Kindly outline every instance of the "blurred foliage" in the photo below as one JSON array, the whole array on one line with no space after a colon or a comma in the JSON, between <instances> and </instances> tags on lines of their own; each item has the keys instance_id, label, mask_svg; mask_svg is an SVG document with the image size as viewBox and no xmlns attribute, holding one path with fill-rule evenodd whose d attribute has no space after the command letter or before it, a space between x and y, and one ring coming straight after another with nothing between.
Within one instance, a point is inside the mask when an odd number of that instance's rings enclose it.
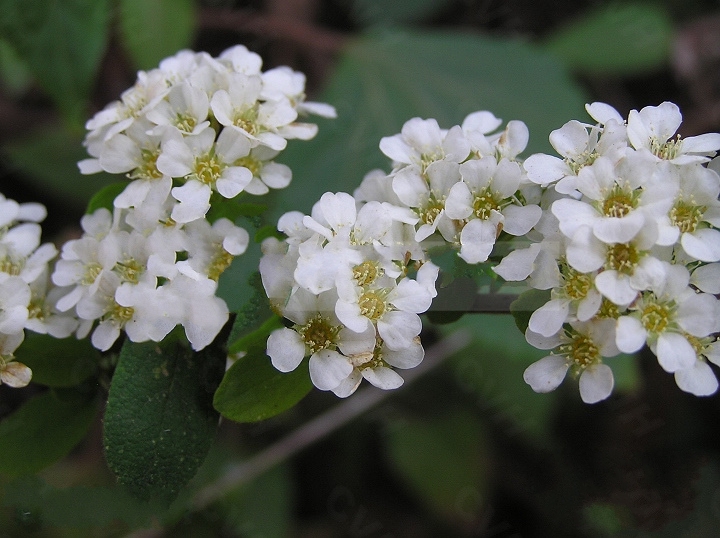
<instances>
[{"instance_id":1,"label":"blurred foliage","mask_svg":"<svg viewBox=\"0 0 720 538\"><path fill-rule=\"evenodd\" d=\"M614 400L592 407L582 405L572 382L551 394L535 394L522 380L523 369L546 353L527 346L510 316L482 315L444 316L443 332L427 329L426 341L459 329L471 333L472 343L417 386L401 389L391 402L293 460L236 489L202 512L191 509L196 492L337 400L310 388L306 369L290 377L272 370L257 347L275 321L258 301L257 282L251 279L261 255L255 242L220 278L219 292L237 316L229 346L231 353L249 352L230 369L215 396L215 406L228 418L240 421L274 417L258 424L221 425L222 438L212 447L218 418L210 405L226 355L215 348L209 361L217 377L209 386L197 363L187 370L177 366L189 358L185 351L164 350L155 358L155 345L127 346L115 372L105 424L110 466L145 497L178 495L169 507L137 501L103 475L101 486L78 470L72 483L58 488L66 469L55 463L40 477L28 476L74 450L102 467L103 459L80 446L96 416L98 405L93 396L111 367L108 355L87 359L86 350L67 340L50 346L46 337L29 337L17 356L33 368L37 385L70 388L36 394L0 423L2 504L0 536L46 536L119 535L161 527L169 535L285 536L354 535L482 536L715 536L717 525L717 441L708 430L720 412L707 399L689 404L675 388L650 390L642 384L649 368L637 356L608 359L617 379ZM353 192L367 171L391 166L378 149L379 138L396 133L410 117L435 117L443 128L460 122L468 113L485 108L505 120L525 120L531 133L527 154L551 150L546 136L571 118L583 119L587 93L571 75L618 78L661 70L667 64L677 16L717 8L716 2L587 2L554 6L574 14L541 33L541 42L468 32L470 22L458 19L452 29L447 13L480 13L498 27L493 10L504 13L518 4L485 2L340 0L321 4L346 10L346 28L358 29L327 76L314 84L326 90L311 99L330 103L338 109L338 120L318 119L319 135L310 142L294 141L280 159L294 170L291 187L268 197L270 211L244 200L212 218L229 217L262 236L276 217L290 209L307 212L325 190ZM81 176L75 163L85 157L81 125L91 113L105 105L95 94L113 76L103 72L103 57L131 71L154 67L163 57L201 42L224 48L246 34L208 32L199 26L199 7L265 7L263 2L136 0L0 0L0 77L5 98L17 103L50 100L34 130L23 124L23 138L1 140L5 166L61 206L79 209L105 207L122 184L109 175ZM663 478L685 461L689 466L708 452L714 459L689 480L695 504L685 516L650 529L632 512L647 492L625 491L606 473L594 474L606 460L634 463L649 454L656 458L640 471ZM493 286L479 273L456 279L447 292L471 303L478 284ZM262 52L278 45L263 35L243 41ZM516 303L517 325L526 326L533 303ZM330 506L335 491L346 492L342 514ZM148 460L163 477L147 478ZM450 306L437 303L436 319ZM186 389L200 398L180 398ZM130 432L147 431L138 442Z\"/></svg>"},{"instance_id":2,"label":"blurred foliage","mask_svg":"<svg viewBox=\"0 0 720 538\"><path fill-rule=\"evenodd\" d=\"M614 3L601 6L578 19L570 22L547 38L544 42L545 47L560 58L574 71L585 74L604 75L621 75L636 74L659 69L668 61L673 34L673 26L670 16L661 6L645 3Z\"/></svg>"}]
</instances>

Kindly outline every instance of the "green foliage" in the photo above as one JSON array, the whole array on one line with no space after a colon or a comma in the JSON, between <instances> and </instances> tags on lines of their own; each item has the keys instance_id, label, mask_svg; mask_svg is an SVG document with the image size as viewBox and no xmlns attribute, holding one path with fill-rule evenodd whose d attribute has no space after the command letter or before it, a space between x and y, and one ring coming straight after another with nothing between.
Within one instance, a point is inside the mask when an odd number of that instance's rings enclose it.
<instances>
[{"instance_id":1,"label":"green foliage","mask_svg":"<svg viewBox=\"0 0 720 538\"><path fill-rule=\"evenodd\" d=\"M103 173L90 175L84 175L79 172L77 162L88 157L82 145L82 138L61 127L55 127L36 131L30 136L8 144L1 149L12 166L49 195L73 208L84 211L89 200L104 186L117 182L117 176Z\"/></svg>"},{"instance_id":2,"label":"green foliage","mask_svg":"<svg viewBox=\"0 0 720 538\"><path fill-rule=\"evenodd\" d=\"M19 95L28 88L31 82L31 74L20 59L13 47L4 40L0 39L0 80L4 88L8 89L11 94Z\"/></svg>"},{"instance_id":3,"label":"green foliage","mask_svg":"<svg viewBox=\"0 0 720 538\"><path fill-rule=\"evenodd\" d=\"M120 25L123 41L135 64L138 69L150 69L156 67L162 59L174 55L177 51L190 46L195 28L195 0L120 0Z\"/></svg>"},{"instance_id":4,"label":"green foliage","mask_svg":"<svg viewBox=\"0 0 720 538\"><path fill-rule=\"evenodd\" d=\"M275 217L286 211L299 210L307 213L325 190L353 192L367 172L374 168L388 169L391 163L378 149L380 138L398 133L404 122L415 116L436 118L441 126L447 128L462 121L467 114L479 110L489 110L505 120L520 119L528 125L530 132L528 153L552 150L547 140L549 132L574 117L584 117L585 98L569 77L562 64L550 55L519 41L495 39L468 34L403 32L390 30L357 39L346 49L319 100L334 105L339 113L336 120L318 120L319 134L311 141L290 143L281 160L292 168L294 179L290 186L279 193Z\"/></svg>"},{"instance_id":5,"label":"green foliage","mask_svg":"<svg viewBox=\"0 0 720 538\"><path fill-rule=\"evenodd\" d=\"M439 514L450 520L475 519L486 505L491 463L489 445L482 423L470 413L457 409L444 409L438 416L404 419L389 423L387 430L387 452L395 469L415 494Z\"/></svg>"},{"instance_id":6,"label":"green foliage","mask_svg":"<svg viewBox=\"0 0 720 538\"><path fill-rule=\"evenodd\" d=\"M100 358L100 353L94 348L87 339L79 340L73 337L58 339L50 336L29 332L23 343L15 353L16 359L32 369L32 382L58 388L75 386L83 382L96 372Z\"/></svg>"},{"instance_id":7,"label":"green foliage","mask_svg":"<svg viewBox=\"0 0 720 538\"><path fill-rule=\"evenodd\" d=\"M37 472L64 457L85 435L97 412L97 405L95 399L73 392L63 394L61 399L56 392L48 391L29 400L19 409L0 423L0 472L3 476L14 477Z\"/></svg>"},{"instance_id":8,"label":"green foliage","mask_svg":"<svg viewBox=\"0 0 720 538\"><path fill-rule=\"evenodd\" d=\"M93 213L99 209L104 208L112 212L114 211L114 201L116 197L124 191L128 184L125 180L107 185L94 194L88 203L85 213L89 215Z\"/></svg>"},{"instance_id":9,"label":"green foliage","mask_svg":"<svg viewBox=\"0 0 720 538\"><path fill-rule=\"evenodd\" d=\"M522 293L510 306L510 311L520 332L524 334L529 324L530 318L535 311L550 300L550 290L544 290L528 289Z\"/></svg>"},{"instance_id":10,"label":"green foliage","mask_svg":"<svg viewBox=\"0 0 720 538\"><path fill-rule=\"evenodd\" d=\"M625 75L657 70L668 62L673 36L673 23L667 11L657 3L622 3L614 2L597 8L586 15L581 19L574 21L549 37L544 44L547 49L565 61L573 70L587 74L606 74Z\"/></svg>"},{"instance_id":11,"label":"green foliage","mask_svg":"<svg viewBox=\"0 0 720 538\"><path fill-rule=\"evenodd\" d=\"M224 371L226 353L219 345L212 344L198 353L170 338L162 346L152 342L139 344L127 342L123 345L112 381L105 416L105 449L108 465L132 494L140 498L158 498L169 500L176 496L179 490L195 473L203 461L213 441L219 417L212 407L212 395Z\"/></svg>"},{"instance_id":12,"label":"green foliage","mask_svg":"<svg viewBox=\"0 0 720 538\"><path fill-rule=\"evenodd\" d=\"M215 408L225 417L237 422L255 422L272 417L292 407L305 397L312 387L305 362L289 373L282 373L273 367L263 347L252 347L243 357L239 358L227 372L215 394L214 401Z\"/></svg>"},{"instance_id":13,"label":"green foliage","mask_svg":"<svg viewBox=\"0 0 720 538\"><path fill-rule=\"evenodd\" d=\"M109 0L0 0L0 33L14 49L41 86L54 100L69 123L77 127L82 126L85 113L85 102L89 95L108 37L110 6Z\"/></svg>"},{"instance_id":14,"label":"green foliage","mask_svg":"<svg viewBox=\"0 0 720 538\"><path fill-rule=\"evenodd\" d=\"M547 352L533 348L527 344L509 315L477 314L461 318L456 324L449 326L450 330L465 329L473 336L471 344L451 360L452 365L458 385L469 394L475 395L479 406L485 409L492 420L509 435L532 440L540 444L548 442L551 432L551 426L558 397L557 393L537 394L523 381L523 371L533 362L543 357Z\"/></svg>"}]
</instances>

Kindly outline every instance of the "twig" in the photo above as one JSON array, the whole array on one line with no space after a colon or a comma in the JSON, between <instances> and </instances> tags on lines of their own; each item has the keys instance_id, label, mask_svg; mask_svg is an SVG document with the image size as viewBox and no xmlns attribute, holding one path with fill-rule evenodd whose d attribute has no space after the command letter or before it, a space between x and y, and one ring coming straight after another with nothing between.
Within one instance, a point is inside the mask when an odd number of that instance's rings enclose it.
<instances>
[{"instance_id":1,"label":"twig","mask_svg":"<svg viewBox=\"0 0 720 538\"><path fill-rule=\"evenodd\" d=\"M346 35L341 33L328 30L290 18L264 15L246 10L236 10L206 7L201 10L199 20L200 27L204 29L219 29L250 33L274 39L290 41L307 48L332 53L339 51L347 41Z\"/></svg>"},{"instance_id":2,"label":"twig","mask_svg":"<svg viewBox=\"0 0 720 538\"><path fill-rule=\"evenodd\" d=\"M199 510L219 499L227 493L259 476L273 467L340 428L389 397L394 392L381 390L374 387L367 387L328 411L304 424L291 433L244 462L230 467L224 475L198 492L192 501L194 509ZM438 365L445 359L469 344L469 335L463 331L458 331L433 346L428 350L422 363L417 367L404 373L405 385L413 381Z\"/></svg>"}]
</instances>

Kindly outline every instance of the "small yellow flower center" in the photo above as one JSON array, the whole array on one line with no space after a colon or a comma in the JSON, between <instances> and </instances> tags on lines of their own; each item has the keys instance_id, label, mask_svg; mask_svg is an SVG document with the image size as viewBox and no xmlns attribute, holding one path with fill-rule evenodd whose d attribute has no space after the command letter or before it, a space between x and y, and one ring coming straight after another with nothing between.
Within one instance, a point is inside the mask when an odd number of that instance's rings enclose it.
<instances>
[{"instance_id":1,"label":"small yellow flower center","mask_svg":"<svg viewBox=\"0 0 720 538\"><path fill-rule=\"evenodd\" d=\"M573 159L567 158L564 160L574 175L577 175L582 168L586 166L592 165L599 155L596 151L590 152L586 150L586 151L576 156Z\"/></svg>"},{"instance_id":2,"label":"small yellow flower center","mask_svg":"<svg viewBox=\"0 0 720 538\"><path fill-rule=\"evenodd\" d=\"M129 258L126 260L118 263L113 267L113 271L121 277L124 282L129 282L134 284L138 283L140 275L144 272L144 267L138 261L133 258Z\"/></svg>"},{"instance_id":3,"label":"small yellow flower center","mask_svg":"<svg viewBox=\"0 0 720 538\"><path fill-rule=\"evenodd\" d=\"M372 290L364 293L359 297L358 302L360 309L362 315L374 321L376 321L384 315L388 308L385 298L386 294L379 290Z\"/></svg>"},{"instance_id":4,"label":"small yellow flower center","mask_svg":"<svg viewBox=\"0 0 720 538\"><path fill-rule=\"evenodd\" d=\"M263 162L255 157L248 155L237 160L233 165L246 168L252 173L253 177L260 177L260 173L263 167Z\"/></svg>"},{"instance_id":5,"label":"small yellow flower center","mask_svg":"<svg viewBox=\"0 0 720 538\"><path fill-rule=\"evenodd\" d=\"M570 267L566 268L564 291L567 297L573 300L580 300L585 298L593 285L593 280L590 275L581 273Z\"/></svg>"},{"instance_id":6,"label":"small yellow flower center","mask_svg":"<svg viewBox=\"0 0 720 538\"><path fill-rule=\"evenodd\" d=\"M85 266L85 271L81 280L80 283L85 286L89 286L93 284L102 271L102 266L98 263L91 263Z\"/></svg>"},{"instance_id":7,"label":"small yellow flower center","mask_svg":"<svg viewBox=\"0 0 720 538\"><path fill-rule=\"evenodd\" d=\"M163 178L163 174L157 169L157 159L161 153L159 149L152 150L146 149L141 150L142 164L129 173L127 177L132 180L138 179L145 180L151 180Z\"/></svg>"},{"instance_id":8,"label":"small yellow flower center","mask_svg":"<svg viewBox=\"0 0 720 538\"><path fill-rule=\"evenodd\" d=\"M20 275L25 264L25 260L23 259L14 260L8 256L0 259L0 272L8 274L12 276L16 276Z\"/></svg>"},{"instance_id":9,"label":"small yellow flower center","mask_svg":"<svg viewBox=\"0 0 720 538\"><path fill-rule=\"evenodd\" d=\"M194 170L191 177L205 184L213 186L220 177L224 167L221 165L213 154L207 154L196 158Z\"/></svg>"},{"instance_id":10,"label":"small yellow flower center","mask_svg":"<svg viewBox=\"0 0 720 538\"><path fill-rule=\"evenodd\" d=\"M623 217L630 213L637 205L637 194L628 191L624 189L619 185L615 184L611 191L602 203L602 213L607 217L614 217L618 218Z\"/></svg>"},{"instance_id":11,"label":"small yellow flower center","mask_svg":"<svg viewBox=\"0 0 720 538\"><path fill-rule=\"evenodd\" d=\"M438 200L431 194L429 198L427 206L423 209L419 209L419 215L420 221L424 224L428 224L432 225L438 217L444 208L444 200Z\"/></svg>"},{"instance_id":12,"label":"small yellow flower center","mask_svg":"<svg viewBox=\"0 0 720 538\"><path fill-rule=\"evenodd\" d=\"M575 333L570 336L571 341L560 346L559 352L566 355L576 373L580 372L590 365L601 362L601 357L598 346L593 342L591 338L583 334Z\"/></svg>"},{"instance_id":13,"label":"small yellow flower center","mask_svg":"<svg viewBox=\"0 0 720 538\"><path fill-rule=\"evenodd\" d=\"M607 269L615 270L626 275L632 275L637 264L640 258L640 254L634 245L627 243L619 243L612 246L607 252L606 265Z\"/></svg>"},{"instance_id":14,"label":"small yellow flower center","mask_svg":"<svg viewBox=\"0 0 720 538\"><path fill-rule=\"evenodd\" d=\"M207 272L210 279L217 281L222 273L230 266L234 258L234 256L227 251L220 245L210 263Z\"/></svg>"},{"instance_id":15,"label":"small yellow flower center","mask_svg":"<svg viewBox=\"0 0 720 538\"><path fill-rule=\"evenodd\" d=\"M357 265L353 269L353 277L359 286L365 287L370 285L383 275L383 270L380 266L379 262L369 260Z\"/></svg>"},{"instance_id":16,"label":"small yellow flower center","mask_svg":"<svg viewBox=\"0 0 720 538\"><path fill-rule=\"evenodd\" d=\"M134 314L134 309L131 307L125 307L120 305L116 302L112 301L109 311L106 313L105 318L113 321L117 323L122 326L126 323L131 320Z\"/></svg>"},{"instance_id":17,"label":"small yellow flower center","mask_svg":"<svg viewBox=\"0 0 720 538\"><path fill-rule=\"evenodd\" d=\"M596 317L603 319L618 319L620 316L620 312L618 306L611 301L604 297L603 297L600 308L596 314Z\"/></svg>"},{"instance_id":18,"label":"small yellow flower center","mask_svg":"<svg viewBox=\"0 0 720 538\"><path fill-rule=\"evenodd\" d=\"M672 224L680 229L680 233L691 233L695 231L707 208L706 206L699 206L683 200L678 200L672 208L669 215Z\"/></svg>"},{"instance_id":19,"label":"small yellow flower center","mask_svg":"<svg viewBox=\"0 0 720 538\"><path fill-rule=\"evenodd\" d=\"M191 134L197 125L197 122L195 118L187 114L182 114L178 113L175 119L175 126L183 133L187 134Z\"/></svg>"},{"instance_id":20,"label":"small yellow flower center","mask_svg":"<svg viewBox=\"0 0 720 538\"><path fill-rule=\"evenodd\" d=\"M668 305L651 302L643 308L641 316L641 321L644 328L651 333L661 333L666 329L670 321L671 309Z\"/></svg>"},{"instance_id":21,"label":"small yellow flower center","mask_svg":"<svg viewBox=\"0 0 720 538\"><path fill-rule=\"evenodd\" d=\"M324 349L334 349L337 345L338 335L341 327L332 325L328 319L317 313L316 317L311 318L305 325L295 328L300 335L311 354L312 354Z\"/></svg>"},{"instance_id":22,"label":"small yellow flower center","mask_svg":"<svg viewBox=\"0 0 720 538\"><path fill-rule=\"evenodd\" d=\"M682 141L680 135L677 135L675 139L668 140L667 142L662 143L653 137L650 142L651 147L650 148L651 152L658 157L665 160L671 160L677 157L680 152L682 145Z\"/></svg>"},{"instance_id":23,"label":"small yellow flower center","mask_svg":"<svg viewBox=\"0 0 720 538\"><path fill-rule=\"evenodd\" d=\"M257 121L259 114L259 104L256 104L244 110L240 110L236 111L233 120L234 125L252 135L259 133L259 126L257 125Z\"/></svg>"},{"instance_id":24,"label":"small yellow flower center","mask_svg":"<svg viewBox=\"0 0 720 538\"><path fill-rule=\"evenodd\" d=\"M483 220L488 220L491 216L493 210L497 211L501 211L501 205L489 188L486 188L477 195L473 203L473 211L476 217Z\"/></svg>"}]
</instances>

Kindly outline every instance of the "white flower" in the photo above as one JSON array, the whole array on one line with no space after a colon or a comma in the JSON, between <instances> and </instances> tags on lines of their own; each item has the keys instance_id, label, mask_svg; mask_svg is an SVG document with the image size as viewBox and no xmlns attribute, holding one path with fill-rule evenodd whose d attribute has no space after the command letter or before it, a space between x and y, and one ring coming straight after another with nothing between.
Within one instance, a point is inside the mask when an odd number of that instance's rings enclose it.
<instances>
[{"instance_id":1,"label":"white flower","mask_svg":"<svg viewBox=\"0 0 720 538\"><path fill-rule=\"evenodd\" d=\"M664 102L658 106L647 106L639 111L635 110L630 111L627 123L627 135L634 149L647 149L659 159L664 159L676 164L686 164L696 162L707 162L720 148L720 133L711 133L683 138L679 136L673 138L682 121L682 116L677 105L670 102Z\"/></svg>"},{"instance_id":2,"label":"white flower","mask_svg":"<svg viewBox=\"0 0 720 538\"><path fill-rule=\"evenodd\" d=\"M163 173L172 177L185 178L186 182L183 186L172 188L172 194L180 203L173 210L171 216L175 221L183 223L202 218L209 208L209 202L212 191L216 189L224 198L233 198L239 194L252 179L253 173L245 167L234 164L237 160L248 155L250 148L248 140L231 130L224 129L215 142L215 131L209 128L204 130L198 135L188 136L182 141L170 139L163 143L162 152L157 161L157 167Z\"/></svg>"},{"instance_id":3,"label":"white flower","mask_svg":"<svg viewBox=\"0 0 720 538\"><path fill-rule=\"evenodd\" d=\"M720 262L720 232L716 228L720 227L720 177L717 173L698 164L692 164L667 170L666 180L675 181L678 186L677 193L666 218L661 223L661 233L665 233L671 238L679 238L684 252L696 260L707 262Z\"/></svg>"},{"instance_id":4,"label":"white flower","mask_svg":"<svg viewBox=\"0 0 720 538\"><path fill-rule=\"evenodd\" d=\"M0 333L0 384L5 384L11 387L20 388L29 384L32 374L31 370L25 365L14 360L13 352L17 349L24 339L24 334L22 331L17 333L9 334Z\"/></svg>"},{"instance_id":5,"label":"white flower","mask_svg":"<svg viewBox=\"0 0 720 538\"><path fill-rule=\"evenodd\" d=\"M219 90L213 96L211 102L211 108L217 120L220 124L231 128L251 141L251 145L263 144L275 150L283 150L287 144L287 140L282 130L297 119L297 112L292 106L287 98L270 101L261 101L260 97L263 87L262 79L258 76L248 76L240 74L236 74L229 77L227 90Z\"/></svg>"},{"instance_id":6,"label":"white flower","mask_svg":"<svg viewBox=\"0 0 720 538\"><path fill-rule=\"evenodd\" d=\"M571 323L572 328L548 338L537 335L528 330L525 335L530 344L541 349L554 349L555 353L547 356L529 366L524 373L524 379L535 392L550 392L559 386L570 369L574 375L579 375L579 387L582 400L586 403L595 403L605 399L611 394L614 384L612 370L602 362L602 357L611 357L620 353L614 344L613 325L612 320L597 320L583 323Z\"/></svg>"},{"instance_id":7,"label":"white flower","mask_svg":"<svg viewBox=\"0 0 720 538\"><path fill-rule=\"evenodd\" d=\"M427 166L436 161L443 160L458 163L462 162L470 153L470 145L465 137L461 127L456 126L448 131L442 131L435 119L428 119L414 118L404 123L400 134L382 138L380 142L380 150L399 166L410 165L417 166L423 173Z\"/></svg>"},{"instance_id":8,"label":"white flower","mask_svg":"<svg viewBox=\"0 0 720 538\"><path fill-rule=\"evenodd\" d=\"M711 294L697 293L688 287L689 273L684 266L666 264L666 278L660 283L641 295L628 309L627 315L621 316L617 321L617 346L622 352L631 353L640 349L647 343L656 355L659 363L666 371L671 372L691 367L697 359L697 352L691 341L695 338L704 338L718 330L718 301Z\"/></svg>"},{"instance_id":9,"label":"white flower","mask_svg":"<svg viewBox=\"0 0 720 538\"><path fill-rule=\"evenodd\" d=\"M520 187L521 173L519 165L504 158L498 163L494 157L485 157L481 159L468 161L459 166L463 181L455 183L450 190L445 203L445 213L449 218L459 220L467 219L467 223L463 226L460 237L460 256L469 263L476 263L486 261L501 230L517 236L526 234L539 220L542 212L539 206L515 204L514 196Z\"/></svg>"},{"instance_id":10,"label":"white flower","mask_svg":"<svg viewBox=\"0 0 720 538\"><path fill-rule=\"evenodd\" d=\"M529 178L532 182L542 185L546 185L557 182L555 186L559 193L570 194L575 190L575 178L582 169L593 164L599 157L604 157L612 162L617 162L622 155L621 151L627 144L624 124L611 120L602 128L598 126L589 127L576 120L571 120L559 129L552 131L549 138L552 146L562 158L544 154L534 154L527 158L523 164Z\"/></svg>"}]
</instances>

